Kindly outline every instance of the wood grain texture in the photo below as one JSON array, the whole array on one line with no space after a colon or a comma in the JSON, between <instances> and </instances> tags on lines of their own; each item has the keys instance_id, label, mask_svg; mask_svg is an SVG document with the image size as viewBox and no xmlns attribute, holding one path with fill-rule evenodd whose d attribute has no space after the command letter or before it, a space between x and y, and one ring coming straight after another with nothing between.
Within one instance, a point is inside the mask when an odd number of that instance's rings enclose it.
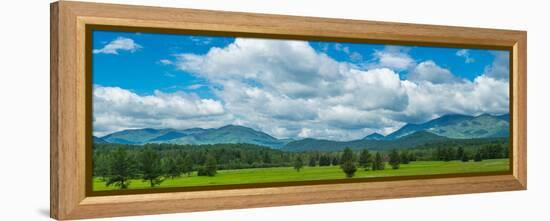
<instances>
[{"instance_id":1,"label":"wood grain texture","mask_svg":"<svg viewBox=\"0 0 550 221\"><path fill-rule=\"evenodd\" d=\"M51 162L52 168L51 172L52 188L52 200L54 207L51 209L52 217L62 219L77 207L80 201L84 197L79 197L77 193L79 188L76 184L78 183L76 155L78 151L76 133L76 103L75 91L77 84L74 80L77 75L75 72L75 46L73 35L75 31L74 26L69 18L72 17L67 7L61 7L62 3L54 3L51 7L56 13L52 14L53 26L56 32L52 32L52 56L56 58L52 60L52 90L51 98L52 102L51 109L52 120L51 147Z\"/></svg>"},{"instance_id":2,"label":"wood grain texture","mask_svg":"<svg viewBox=\"0 0 550 221\"><path fill-rule=\"evenodd\" d=\"M512 77L517 78L517 82L513 85L518 88L513 90L512 94L515 98L515 107L517 109L514 115L514 119L517 126L514 128L517 141L514 150L516 153L514 159L518 160L515 166L516 172L515 176L525 189L527 188L527 33L523 32L516 44L518 50L514 50L515 55L513 59L516 66Z\"/></svg>"},{"instance_id":3,"label":"wood grain texture","mask_svg":"<svg viewBox=\"0 0 550 221\"><path fill-rule=\"evenodd\" d=\"M50 159L51 175L51 217L59 219L70 219L210 210L362 200L426 196L453 194L519 190L527 189L526 84L526 62L527 32L521 31L457 27L304 17L166 8L72 2L64 1L51 4L51 144ZM440 45L462 47L495 48L511 49L512 53L512 83L511 87L513 171L511 175L504 175L414 180L369 182L361 183L223 190L114 196L87 197L85 190L85 145L90 137L86 137L86 101L85 52L85 27L90 24L169 29L175 29L185 31L231 33L241 36L262 36L274 38L309 39L338 39L347 41L393 43L420 45Z\"/></svg>"},{"instance_id":4,"label":"wood grain texture","mask_svg":"<svg viewBox=\"0 0 550 221\"><path fill-rule=\"evenodd\" d=\"M387 43L392 41L417 45L425 43L432 45L439 43L445 45L454 44L461 45L512 46L521 34L521 32L508 30L487 29L398 23L321 18L228 12L151 7L81 3L63 2L71 6L73 11L81 17L89 17L91 23L102 24L144 27L156 27L182 29L244 33L255 33L286 36L347 38L368 39L375 42L380 41Z\"/></svg>"},{"instance_id":5,"label":"wood grain texture","mask_svg":"<svg viewBox=\"0 0 550 221\"><path fill-rule=\"evenodd\" d=\"M129 195L125 196L95 197L85 199L74 218L83 218L92 216L105 217L116 215L139 215L172 212L186 212L219 209L227 209L257 207L319 203L398 198L452 194L474 193L496 191L516 190L521 187L518 183L510 179L511 175L504 176L478 177L474 179L454 178L418 181L414 180L408 181L380 182L367 183L308 186L285 188L268 188L237 190L228 190L197 192L149 194L140 196Z\"/></svg>"},{"instance_id":6,"label":"wood grain texture","mask_svg":"<svg viewBox=\"0 0 550 221\"><path fill-rule=\"evenodd\" d=\"M58 213L59 201L59 186L58 176L59 178L58 143L59 138L58 125L59 118L58 111L58 95L59 97L58 88L58 51L59 47L58 34L58 4L55 3L50 6L50 63L51 61L50 70L50 107L52 107L50 111L50 178L50 212L53 218Z\"/></svg>"}]
</instances>

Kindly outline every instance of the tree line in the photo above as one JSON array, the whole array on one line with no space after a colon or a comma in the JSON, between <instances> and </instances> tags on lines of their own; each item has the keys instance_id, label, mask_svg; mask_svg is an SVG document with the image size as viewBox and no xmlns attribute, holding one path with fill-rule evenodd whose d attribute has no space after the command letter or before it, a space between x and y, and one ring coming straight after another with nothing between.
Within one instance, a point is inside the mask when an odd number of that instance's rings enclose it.
<instances>
[{"instance_id":1,"label":"tree line","mask_svg":"<svg viewBox=\"0 0 550 221\"><path fill-rule=\"evenodd\" d=\"M157 186L167 179L183 176L190 176L195 173L199 176L215 176L218 170L273 167L293 167L298 172L306 166L310 167L339 166L347 177L353 177L358 169L371 170L384 170L387 164L393 169L399 169L400 165L419 160L431 160L442 161L461 160L465 162L472 160L479 161L486 159L506 158L508 154L507 142L493 142L484 144L451 146L445 145L430 145L412 149L384 151L370 151L366 148L355 152L351 148L346 148L342 151L324 152L317 151L303 152L288 152L250 144L183 145L165 144L130 145L118 144L93 144L93 176L102 180L109 186L114 186L121 189L127 189L132 179L140 179L149 183L151 187Z\"/></svg>"},{"instance_id":2,"label":"tree line","mask_svg":"<svg viewBox=\"0 0 550 221\"><path fill-rule=\"evenodd\" d=\"M456 147L450 146L441 146L433 147L426 149L419 148L415 150L416 154L422 156L422 160L443 161L461 160L465 162L470 160L481 161L484 159L500 159L509 157L509 148L507 143L501 143L496 142L473 147L465 146L460 146Z\"/></svg>"},{"instance_id":3,"label":"tree line","mask_svg":"<svg viewBox=\"0 0 550 221\"><path fill-rule=\"evenodd\" d=\"M93 176L102 180L109 186L113 185L121 189L127 189L131 179L140 179L149 183L151 187L157 186L168 178L175 178L184 175L190 176L194 171L199 176L215 176L218 170L275 167L291 167L296 158L310 159L309 166L319 165L321 154L316 152L287 152L250 144L231 144L197 145L148 144L144 145L106 144L93 144ZM329 161L329 165L339 165L339 152L322 154L323 158L323 165L327 165L325 161Z\"/></svg>"},{"instance_id":4,"label":"tree line","mask_svg":"<svg viewBox=\"0 0 550 221\"><path fill-rule=\"evenodd\" d=\"M508 139L494 139L492 140L482 139L463 140L462 142L456 141L442 143L424 144L408 150L413 151L418 160L441 161L463 160L466 161L476 159L476 155L478 160L489 159L500 159L509 157L509 143Z\"/></svg>"}]
</instances>

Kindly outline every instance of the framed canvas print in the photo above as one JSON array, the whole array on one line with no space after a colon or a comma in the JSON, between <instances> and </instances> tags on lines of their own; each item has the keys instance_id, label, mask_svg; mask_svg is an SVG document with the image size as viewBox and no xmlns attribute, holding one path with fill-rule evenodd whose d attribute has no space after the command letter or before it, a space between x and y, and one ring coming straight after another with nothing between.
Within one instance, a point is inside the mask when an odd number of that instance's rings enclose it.
<instances>
[{"instance_id":1,"label":"framed canvas print","mask_svg":"<svg viewBox=\"0 0 550 221\"><path fill-rule=\"evenodd\" d=\"M51 4L51 217L59 219L71 219L346 201L516 190L526 190L526 31L517 31L303 17L73 2L63 2Z\"/></svg>"}]
</instances>

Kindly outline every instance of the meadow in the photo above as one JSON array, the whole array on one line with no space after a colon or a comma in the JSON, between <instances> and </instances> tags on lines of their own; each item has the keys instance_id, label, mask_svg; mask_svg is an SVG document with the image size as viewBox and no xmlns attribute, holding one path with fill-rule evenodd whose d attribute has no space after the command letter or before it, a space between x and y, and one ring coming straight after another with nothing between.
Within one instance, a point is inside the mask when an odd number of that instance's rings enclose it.
<instances>
[{"instance_id":1,"label":"meadow","mask_svg":"<svg viewBox=\"0 0 550 221\"><path fill-rule=\"evenodd\" d=\"M298 172L292 167L281 167L225 170L218 170L216 176L197 176L196 172L192 172L190 176L184 175L174 178L167 178L160 184L153 188L180 187L205 186L236 184L265 183L278 182L301 181L326 180L333 179L347 179L339 166L321 166L311 167L305 166ZM399 169L395 170L386 164L386 170L366 171L360 167L352 179L361 178L425 175L489 172L507 171L509 168L509 159L488 159L480 162L468 161L470 162L452 161L416 161L409 164L401 164ZM114 190L118 188L112 186L106 186L104 181L99 178L94 178L93 187L94 191ZM148 182L145 182L140 179L134 179L130 181L129 189L147 189L151 188Z\"/></svg>"}]
</instances>

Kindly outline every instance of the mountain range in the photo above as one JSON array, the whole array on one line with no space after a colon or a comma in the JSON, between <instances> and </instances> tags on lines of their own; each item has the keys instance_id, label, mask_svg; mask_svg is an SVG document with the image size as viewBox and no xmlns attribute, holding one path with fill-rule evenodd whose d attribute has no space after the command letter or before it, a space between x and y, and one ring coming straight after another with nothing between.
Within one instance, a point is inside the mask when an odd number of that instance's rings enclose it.
<instances>
[{"instance_id":1,"label":"mountain range","mask_svg":"<svg viewBox=\"0 0 550 221\"><path fill-rule=\"evenodd\" d=\"M459 139L500 138L509 136L509 114L495 116L487 114L475 116L453 114L444 116L419 124L407 124L394 132L385 136L378 133L373 133L361 139L349 141L338 141L309 138L299 140L285 139L278 139L263 132L242 126L229 125L218 128L205 129L201 128L193 128L181 130L175 129L154 129L150 128L126 130L120 131L101 137L93 137L93 143L141 144L152 143L187 144L192 144L196 145L205 144L234 143L247 143L291 151L325 150L326 151L339 150L346 147L357 148L381 149L414 147L420 145Z\"/></svg>"},{"instance_id":2,"label":"mountain range","mask_svg":"<svg viewBox=\"0 0 550 221\"><path fill-rule=\"evenodd\" d=\"M246 143L276 148L280 148L292 140L278 139L267 134L247 127L234 125L228 125L223 127L207 129L198 128L194 128L182 130L172 129L154 129L150 128L140 129L125 130L113 133L97 139L99 142L104 141L108 143L131 144L162 143L179 144L193 144L197 145L204 144L235 143Z\"/></svg>"},{"instance_id":3,"label":"mountain range","mask_svg":"<svg viewBox=\"0 0 550 221\"><path fill-rule=\"evenodd\" d=\"M447 115L419 124L407 124L396 131L386 136L375 133L365 137L366 140L394 140L419 131L426 131L441 136L449 138L464 139L498 137L507 137L509 134L509 114L494 116L487 114L483 114L475 117L466 115L453 114L451 115Z\"/></svg>"}]
</instances>

